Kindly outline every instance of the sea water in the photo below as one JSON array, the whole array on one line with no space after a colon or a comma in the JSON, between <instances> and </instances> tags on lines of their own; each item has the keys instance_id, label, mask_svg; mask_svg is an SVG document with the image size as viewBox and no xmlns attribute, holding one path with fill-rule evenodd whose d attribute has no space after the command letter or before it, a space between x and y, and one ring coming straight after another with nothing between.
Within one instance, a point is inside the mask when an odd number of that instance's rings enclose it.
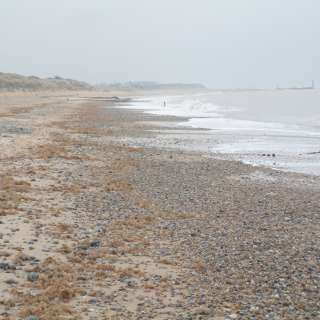
<instances>
[{"instance_id":1,"label":"sea water","mask_svg":"<svg viewBox=\"0 0 320 320\"><path fill-rule=\"evenodd\" d=\"M146 98L136 101L130 108L145 109L145 112L157 115L166 115L186 117L184 121L178 125L195 129L207 129L205 141L206 149L214 155L224 155L234 159L239 159L247 163L270 166L280 169L320 175L320 90L297 90L263 90L241 91L216 91L201 93L164 96L164 95ZM192 144L192 148L196 149L198 145Z\"/></svg>"}]
</instances>

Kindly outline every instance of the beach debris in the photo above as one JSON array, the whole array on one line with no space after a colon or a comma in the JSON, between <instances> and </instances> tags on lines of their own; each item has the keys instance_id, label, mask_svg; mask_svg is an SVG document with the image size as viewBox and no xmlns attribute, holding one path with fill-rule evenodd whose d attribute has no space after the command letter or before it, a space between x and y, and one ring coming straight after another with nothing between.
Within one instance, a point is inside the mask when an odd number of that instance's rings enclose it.
<instances>
[{"instance_id":1,"label":"beach debris","mask_svg":"<svg viewBox=\"0 0 320 320\"><path fill-rule=\"evenodd\" d=\"M271 157L276 157L276 154L274 153L270 154L270 153L265 154L267 153L264 153L260 155L262 156L266 157L264 156Z\"/></svg>"}]
</instances>

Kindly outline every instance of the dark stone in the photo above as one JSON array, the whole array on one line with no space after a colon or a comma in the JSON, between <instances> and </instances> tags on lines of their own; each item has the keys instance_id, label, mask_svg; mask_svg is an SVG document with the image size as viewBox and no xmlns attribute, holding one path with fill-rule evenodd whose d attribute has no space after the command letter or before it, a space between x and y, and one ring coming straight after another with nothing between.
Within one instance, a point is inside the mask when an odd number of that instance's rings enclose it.
<instances>
[{"instance_id":1,"label":"dark stone","mask_svg":"<svg viewBox=\"0 0 320 320\"><path fill-rule=\"evenodd\" d=\"M90 304L95 304L93 305L97 304L97 300L95 299L91 299L87 302Z\"/></svg>"},{"instance_id":2,"label":"dark stone","mask_svg":"<svg viewBox=\"0 0 320 320\"><path fill-rule=\"evenodd\" d=\"M10 263L1 262L0 265L0 269L5 270L16 270L16 267L13 265L8 264Z\"/></svg>"},{"instance_id":3,"label":"dark stone","mask_svg":"<svg viewBox=\"0 0 320 320\"><path fill-rule=\"evenodd\" d=\"M28 281L33 282L37 281L39 278L39 274L36 272L31 272L29 273L28 273L27 277Z\"/></svg>"},{"instance_id":4,"label":"dark stone","mask_svg":"<svg viewBox=\"0 0 320 320\"><path fill-rule=\"evenodd\" d=\"M99 240L94 240L90 243L90 247L99 247L101 245L101 241Z\"/></svg>"},{"instance_id":5,"label":"dark stone","mask_svg":"<svg viewBox=\"0 0 320 320\"><path fill-rule=\"evenodd\" d=\"M4 282L9 285L13 285L17 284L17 281L13 279L9 279Z\"/></svg>"},{"instance_id":6,"label":"dark stone","mask_svg":"<svg viewBox=\"0 0 320 320\"><path fill-rule=\"evenodd\" d=\"M40 319L36 316L32 315L29 316L24 319L27 320L38 320Z\"/></svg>"}]
</instances>

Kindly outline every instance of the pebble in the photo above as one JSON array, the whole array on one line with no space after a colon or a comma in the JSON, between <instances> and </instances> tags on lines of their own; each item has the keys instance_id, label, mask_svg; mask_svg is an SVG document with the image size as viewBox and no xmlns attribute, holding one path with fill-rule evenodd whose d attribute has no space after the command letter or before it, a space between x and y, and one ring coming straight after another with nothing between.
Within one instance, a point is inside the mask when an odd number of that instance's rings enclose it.
<instances>
[{"instance_id":1,"label":"pebble","mask_svg":"<svg viewBox=\"0 0 320 320\"><path fill-rule=\"evenodd\" d=\"M100 247L101 245L101 241L99 240L93 240L92 242L91 240L90 247Z\"/></svg>"},{"instance_id":2,"label":"pebble","mask_svg":"<svg viewBox=\"0 0 320 320\"><path fill-rule=\"evenodd\" d=\"M33 282L37 281L39 278L39 274L36 272L31 272L29 273L28 273L27 277L28 281Z\"/></svg>"},{"instance_id":3,"label":"pebble","mask_svg":"<svg viewBox=\"0 0 320 320\"><path fill-rule=\"evenodd\" d=\"M78 250L88 250L89 246L89 244L83 243L81 245L80 243L77 247Z\"/></svg>"},{"instance_id":4,"label":"pebble","mask_svg":"<svg viewBox=\"0 0 320 320\"><path fill-rule=\"evenodd\" d=\"M13 285L17 284L17 281L13 279L9 279L4 282L9 285Z\"/></svg>"},{"instance_id":5,"label":"pebble","mask_svg":"<svg viewBox=\"0 0 320 320\"><path fill-rule=\"evenodd\" d=\"M87 302L90 304L96 305L97 304L97 300L95 299L91 299Z\"/></svg>"},{"instance_id":6,"label":"pebble","mask_svg":"<svg viewBox=\"0 0 320 320\"><path fill-rule=\"evenodd\" d=\"M197 315L210 315L210 309L206 307L200 307L196 309L195 308L194 314Z\"/></svg>"},{"instance_id":7,"label":"pebble","mask_svg":"<svg viewBox=\"0 0 320 320\"><path fill-rule=\"evenodd\" d=\"M32 315L29 316L24 319L27 320L38 320L40 319L36 316Z\"/></svg>"},{"instance_id":8,"label":"pebble","mask_svg":"<svg viewBox=\"0 0 320 320\"><path fill-rule=\"evenodd\" d=\"M0 269L5 270L16 270L16 266L5 262L1 262L0 265Z\"/></svg>"}]
</instances>

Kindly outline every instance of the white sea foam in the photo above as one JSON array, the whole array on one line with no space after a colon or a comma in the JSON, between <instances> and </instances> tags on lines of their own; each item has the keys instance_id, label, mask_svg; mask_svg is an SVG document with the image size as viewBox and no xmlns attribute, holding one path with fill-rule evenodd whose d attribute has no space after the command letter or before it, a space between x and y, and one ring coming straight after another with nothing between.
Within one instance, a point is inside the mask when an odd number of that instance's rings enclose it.
<instances>
[{"instance_id":1,"label":"white sea foam","mask_svg":"<svg viewBox=\"0 0 320 320\"><path fill-rule=\"evenodd\" d=\"M285 157L291 157L298 154L300 158L293 161L295 170L300 171L300 167L312 167L312 174L317 164L303 166L304 157L300 155L305 153L307 162L313 161L309 155L320 151L320 90L289 90L287 91L259 91L237 92L223 92L203 93L191 95L180 95L164 97L149 97L135 103L130 108L142 109L146 112L157 115L167 115L187 118L178 125L208 129L208 134L213 135L212 144L207 147L210 151L240 155L244 161L246 156L250 159L250 163L254 163L254 156L260 153L277 153L282 159L281 167L285 167ZM265 161L267 165L271 161ZM320 174L320 163L318 167Z\"/></svg>"}]
</instances>

